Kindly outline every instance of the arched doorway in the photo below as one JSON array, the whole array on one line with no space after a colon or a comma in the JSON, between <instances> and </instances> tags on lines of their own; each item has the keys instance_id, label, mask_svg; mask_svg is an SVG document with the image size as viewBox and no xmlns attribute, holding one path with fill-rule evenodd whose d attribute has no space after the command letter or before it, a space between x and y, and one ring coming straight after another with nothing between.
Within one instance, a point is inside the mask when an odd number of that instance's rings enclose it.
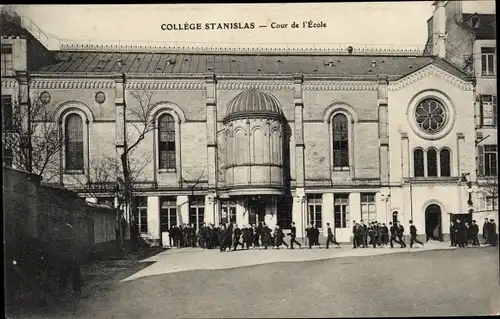
<instances>
[{"instance_id":1,"label":"arched doorway","mask_svg":"<svg viewBox=\"0 0 500 319\"><path fill-rule=\"evenodd\" d=\"M440 206L436 204L430 204L425 210L425 216L426 224L425 222L426 232L426 240L432 239L442 241L442 220L441 216L442 214Z\"/></svg>"}]
</instances>

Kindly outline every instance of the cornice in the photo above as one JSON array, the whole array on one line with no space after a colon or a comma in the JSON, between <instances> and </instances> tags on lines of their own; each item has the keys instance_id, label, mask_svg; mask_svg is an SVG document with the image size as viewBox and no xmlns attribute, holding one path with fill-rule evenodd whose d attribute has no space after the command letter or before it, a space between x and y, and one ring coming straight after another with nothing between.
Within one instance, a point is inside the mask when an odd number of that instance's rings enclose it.
<instances>
[{"instance_id":1,"label":"cornice","mask_svg":"<svg viewBox=\"0 0 500 319\"><path fill-rule=\"evenodd\" d=\"M436 65L431 64L406 76L396 81L389 84L388 87L389 91L397 91L402 89L428 76L435 76L441 79L446 82L451 84L465 91L470 91L474 90L474 85L455 76L436 66Z\"/></svg>"},{"instance_id":2,"label":"cornice","mask_svg":"<svg viewBox=\"0 0 500 319\"><path fill-rule=\"evenodd\" d=\"M1 83L3 84L1 84L3 88L15 88L19 86L19 85L18 81L14 78L2 78Z\"/></svg>"},{"instance_id":3,"label":"cornice","mask_svg":"<svg viewBox=\"0 0 500 319\"><path fill-rule=\"evenodd\" d=\"M115 82L110 79L85 79L33 79L30 83L30 87L34 89L113 89L115 86Z\"/></svg>"},{"instance_id":4,"label":"cornice","mask_svg":"<svg viewBox=\"0 0 500 319\"><path fill-rule=\"evenodd\" d=\"M217 90L245 90L250 89L273 90L291 90L293 86L293 81L273 80L268 81L260 80L247 80L225 81L221 80L217 82Z\"/></svg>"},{"instance_id":5,"label":"cornice","mask_svg":"<svg viewBox=\"0 0 500 319\"><path fill-rule=\"evenodd\" d=\"M148 79L149 80L137 79L132 80L127 80L125 83L125 89L141 89L164 90L205 90L206 85L205 81L193 80L178 80L174 81L170 80Z\"/></svg>"},{"instance_id":6,"label":"cornice","mask_svg":"<svg viewBox=\"0 0 500 319\"><path fill-rule=\"evenodd\" d=\"M303 83L303 90L320 91L373 91L377 90L377 82L359 81L308 81Z\"/></svg>"}]
</instances>

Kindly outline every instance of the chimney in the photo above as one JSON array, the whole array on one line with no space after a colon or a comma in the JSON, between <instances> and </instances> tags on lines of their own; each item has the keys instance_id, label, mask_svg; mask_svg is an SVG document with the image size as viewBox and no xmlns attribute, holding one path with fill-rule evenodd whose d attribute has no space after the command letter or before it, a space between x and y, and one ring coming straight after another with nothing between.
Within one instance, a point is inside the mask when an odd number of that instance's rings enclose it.
<instances>
[{"instance_id":1,"label":"chimney","mask_svg":"<svg viewBox=\"0 0 500 319\"><path fill-rule=\"evenodd\" d=\"M445 58L446 54L446 6L446 1L434 1L433 6L434 6L433 19L432 17L433 23L432 38L433 42L432 49L432 55L437 56L441 58Z\"/></svg>"}]
</instances>

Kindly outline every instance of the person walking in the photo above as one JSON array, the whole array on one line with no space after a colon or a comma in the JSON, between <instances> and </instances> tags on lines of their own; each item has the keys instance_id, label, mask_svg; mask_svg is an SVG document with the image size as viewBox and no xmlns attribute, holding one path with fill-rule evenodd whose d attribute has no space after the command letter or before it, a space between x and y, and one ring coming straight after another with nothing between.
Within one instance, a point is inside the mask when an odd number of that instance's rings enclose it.
<instances>
[{"instance_id":1,"label":"person walking","mask_svg":"<svg viewBox=\"0 0 500 319\"><path fill-rule=\"evenodd\" d=\"M465 247L465 240L464 236L465 230L464 224L461 223L460 219L456 219L455 229L454 230L456 245L458 245L460 247Z\"/></svg>"},{"instance_id":2,"label":"person walking","mask_svg":"<svg viewBox=\"0 0 500 319\"><path fill-rule=\"evenodd\" d=\"M300 250L302 247L302 246L296 239L296 229L295 222L293 222L292 221L291 230L290 237L291 235L290 244L290 249L294 249L294 243L298 244Z\"/></svg>"},{"instance_id":3,"label":"person walking","mask_svg":"<svg viewBox=\"0 0 500 319\"><path fill-rule=\"evenodd\" d=\"M289 247L287 243L284 240L284 235L283 231L277 223L276 227L275 244L277 249L279 249L281 245L283 245L287 248Z\"/></svg>"},{"instance_id":4,"label":"person walking","mask_svg":"<svg viewBox=\"0 0 500 319\"><path fill-rule=\"evenodd\" d=\"M420 241L417 239L417 230L415 226L413 225L413 221L411 220L409 221L410 227L410 248L412 248L414 243L417 243L421 245L422 246L424 246L424 244Z\"/></svg>"},{"instance_id":5,"label":"person walking","mask_svg":"<svg viewBox=\"0 0 500 319\"><path fill-rule=\"evenodd\" d=\"M490 219L489 225L488 240L490 245L493 246L497 246L498 235L497 232L497 227L495 222L494 219Z\"/></svg>"},{"instance_id":6,"label":"person walking","mask_svg":"<svg viewBox=\"0 0 500 319\"><path fill-rule=\"evenodd\" d=\"M233 250L234 252L237 248L237 246L241 246L243 250L244 249L244 245L240 242L240 240L242 233L241 229L239 228L237 224L235 224L234 227L234 235L233 246Z\"/></svg>"},{"instance_id":7,"label":"person walking","mask_svg":"<svg viewBox=\"0 0 500 319\"><path fill-rule=\"evenodd\" d=\"M404 240L404 228L398 220L397 224L396 233L401 246L401 248L406 248L407 246Z\"/></svg>"},{"instance_id":8,"label":"person walking","mask_svg":"<svg viewBox=\"0 0 500 319\"><path fill-rule=\"evenodd\" d=\"M334 244L338 246L336 247L340 247L340 245L335 239L335 237L331 229L330 224L331 223L327 223L327 234L326 249L329 249L329 243L333 243Z\"/></svg>"},{"instance_id":9,"label":"person walking","mask_svg":"<svg viewBox=\"0 0 500 319\"><path fill-rule=\"evenodd\" d=\"M402 248L401 242L397 239L397 225L393 225L392 222L389 222L390 241L390 247L393 248L394 248L393 243L395 242L401 245Z\"/></svg>"},{"instance_id":10,"label":"person walking","mask_svg":"<svg viewBox=\"0 0 500 319\"><path fill-rule=\"evenodd\" d=\"M457 246L456 236L455 233L456 227L454 221L450 221L450 225L449 229L450 233L450 238L451 246L453 247Z\"/></svg>"},{"instance_id":11,"label":"person walking","mask_svg":"<svg viewBox=\"0 0 500 319\"><path fill-rule=\"evenodd\" d=\"M476 220L473 220L470 229L470 231L472 239L472 244L473 246L477 246L479 247L480 245L478 237L479 228L477 224L476 225Z\"/></svg>"}]
</instances>

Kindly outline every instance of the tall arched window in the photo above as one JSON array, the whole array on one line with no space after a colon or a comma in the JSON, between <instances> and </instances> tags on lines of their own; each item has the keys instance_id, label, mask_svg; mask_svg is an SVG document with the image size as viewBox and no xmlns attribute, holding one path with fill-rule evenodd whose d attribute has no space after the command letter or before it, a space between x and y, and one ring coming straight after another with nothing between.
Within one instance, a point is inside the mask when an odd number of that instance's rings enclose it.
<instances>
[{"instance_id":1,"label":"tall arched window","mask_svg":"<svg viewBox=\"0 0 500 319\"><path fill-rule=\"evenodd\" d=\"M176 156L175 133L175 122L174 117L170 114L166 113L159 116L158 121L158 135L159 145L158 149L159 155L159 169L167 169L176 170Z\"/></svg>"},{"instance_id":2,"label":"tall arched window","mask_svg":"<svg viewBox=\"0 0 500 319\"><path fill-rule=\"evenodd\" d=\"M440 152L440 176L451 176L451 155L449 150L447 149L442 149Z\"/></svg>"},{"instance_id":3,"label":"tall arched window","mask_svg":"<svg viewBox=\"0 0 500 319\"><path fill-rule=\"evenodd\" d=\"M438 176L437 161L437 152L436 150L431 148L427 150L427 176L431 177Z\"/></svg>"},{"instance_id":4,"label":"tall arched window","mask_svg":"<svg viewBox=\"0 0 500 319\"><path fill-rule=\"evenodd\" d=\"M66 170L84 170L84 160L83 121L80 115L76 114L69 114L65 120L65 135L64 133L65 141L65 158Z\"/></svg>"},{"instance_id":5,"label":"tall arched window","mask_svg":"<svg viewBox=\"0 0 500 319\"><path fill-rule=\"evenodd\" d=\"M343 114L336 114L333 118L333 163L335 168L349 167L349 149L348 145L349 141L348 136L348 121L347 117Z\"/></svg>"},{"instance_id":6,"label":"tall arched window","mask_svg":"<svg viewBox=\"0 0 500 319\"><path fill-rule=\"evenodd\" d=\"M425 173L424 168L424 151L420 149L418 149L414 151L414 176L417 177L424 177Z\"/></svg>"},{"instance_id":7,"label":"tall arched window","mask_svg":"<svg viewBox=\"0 0 500 319\"><path fill-rule=\"evenodd\" d=\"M239 129L235 134L235 144L236 142L235 151L235 158L236 156L235 164L241 165L247 163L247 159L248 141L243 130Z\"/></svg>"},{"instance_id":8,"label":"tall arched window","mask_svg":"<svg viewBox=\"0 0 500 319\"><path fill-rule=\"evenodd\" d=\"M272 147L271 149L272 163L275 164L280 164L280 148L279 133L277 130L273 130L271 134L272 139L271 143Z\"/></svg>"},{"instance_id":9,"label":"tall arched window","mask_svg":"<svg viewBox=\"0 0 500 319\"><path fill-rule=\"evenodd\" d=\"M263 130L259 128L258 128L253 131L253 151L254 163L256 163L260 164L264 162L264 149L263 151L264 145L264 137Z\"/></svg>"}]
</instances>

